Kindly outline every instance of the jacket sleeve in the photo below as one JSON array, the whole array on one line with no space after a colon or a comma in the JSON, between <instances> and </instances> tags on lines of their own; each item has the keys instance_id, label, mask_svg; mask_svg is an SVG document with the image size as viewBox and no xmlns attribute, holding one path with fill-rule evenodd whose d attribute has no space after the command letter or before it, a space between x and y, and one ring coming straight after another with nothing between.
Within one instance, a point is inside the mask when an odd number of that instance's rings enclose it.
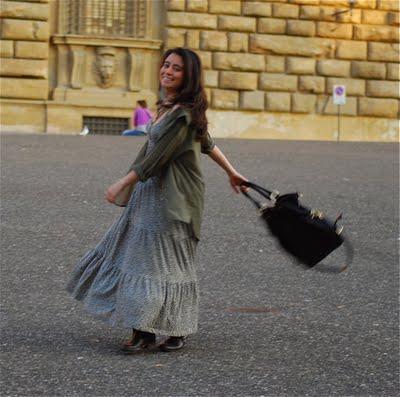
<instances>
[{"instance_id":1,"label":"jacket sleeve","mask_svg":"<svg viewBox=\"0 0 400 397\"><path fill-rule=\"evenodd\" d=\"M153 149L147 155L143 155L142 149L137 158L130 168L130 171L134 170L142 182L153 176L160 174L162 170L173 158L176 151L183 143L187 135L188 130L188 126L184 118L179 118L169 126L166 126L166 130L160 135Z\"/></svg>"},{"instance_id":2,"label":"jacket sleeve","mask_svg":"<svg viewBox=\"0 0 400 397\"><path fill-rule=\"evenodd\" d=\"M204 154L208 154L212 151L215 146L215 143L209 133L207 132L206 136L202 139L201 144L201 152Z\"/></svg>"}]
</instances>

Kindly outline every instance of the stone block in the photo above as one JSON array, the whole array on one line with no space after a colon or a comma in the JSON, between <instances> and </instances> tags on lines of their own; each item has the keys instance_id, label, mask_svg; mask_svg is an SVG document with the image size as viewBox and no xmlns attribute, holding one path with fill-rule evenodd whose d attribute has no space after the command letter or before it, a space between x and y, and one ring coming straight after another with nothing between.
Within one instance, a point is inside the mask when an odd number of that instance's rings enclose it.
<instances>
[{"instance_id":1,"label":"stone block","mask_svg":"<svg viewBox=\"0 0 400 397\"><path fill-rule=\"evenodd\" d=\"M196 52L200 58L202 64L202 68L205 69L211 69L212 67L212 54L211 52L203 51L196 51Z\"/></svg>"},{"instance_id":2,"label":"stone block","mask_svg":"<svg viewBox=\"0 0 400 397\"><path fill-rule=\"evenodd\" d=\"M271 16L272 14L272 7L270 3L265 3L256 1L252 2L244 2L242 6L243 8L243 15L248 16L255 16L264 17Z\"/></svg>"},{"instance_id":3,"label":"stone block","mask_svg":"<svg viewBox=\"0 0 400 397\"><path fill-rule=\"evenodd\" d=\"M256 32L256 18L247 17L231 16L218 16L218 26L220 30L234 31L249 32Z\"/></svg>"},{"instance_id":4,"label":"stone block","mask_svg":"<svg viewBox=\"0 0 400 397\"><path fill-rule=\"evenodd\" d=\"M347 39L351 39L353 34L353 27L351 24L347 24L328 22L317 22L317 36L321 37L336 38Z\"/></svg>"},{"instance_id":5,"label":"stone block","mask_svg":"<svg viewBox=\"0 0 400 397\"><path fill-rule=\"evenodd\" d=\"M361 0L363 1L358 1L356 5L357 8L371 9L375 9L376 7L376 0Z\"/></svg>"},{"instance_id":6,"label":"stone block","mask_svg":"<svg viewBox=\"0 0 400 397\"><path fill-rule=\"evenodd\" d=\"M234 52L248 52L248 45L249 39L248 34L244 33L230 32L228 34L228 47L229 51Z\"/></svg>"},{"instance_id":7,"label":"stone block","mask_svg":"<svg viewBox=\"0 0 400 397\"><path fill-rule=\"evenodd\" d=\"M267 92L265 95L266 109L267 111L276 112L290 112L291 106L291 95L290 93L278 92Z\"/></svg>"},{"instance_id":8,"label":"stone block","mask_svg":"<svg viewBox=\"0 0 400 397\"><path fill-rule=\"evenodd\" d=\"M386 67L384 63L376 62L354 61L352 63L352 76L354 77L370 79L386 79Z\"/></svg>"},{"instance_id":9,"label":"stone block","mask_svg":"<svg viewBox=\"0 0 400 397\"><path fill-rule=\"evenodd\" d=\"M293 92L297 90L297 84L298 78L297 76L280 74L266 73L261 73L259 79L259 85L260 89L264 90L273 91L291 91Z\"/></svg>"},{"instance_id":10,"label":"stone block","mask_svg":"<svg viewBox=\"0 0 400 397\"><path fill-rule=\"evenodd\" d=\"M352 96L365 96L365 80L358 79L344 78L336 78L332 77L327 79L327 92L332 95L333 89L333 85L346 85L346 94Z\"/></svg>"},{"instance_id":11,"label":"stone block","mask_svg":"<svg viewBox=\"0 0 400 397\"><path fill-rule=\"evenodd\" d=\"M5 18L2 19L1 32L1 38L6 39L26 40L43 41L47 41L49 37L49 26L47 22L39 21L24 20L10 19Z\"/></svg>"},{"instance_id":12,"label":"stone block","mask_svg":"<svg viewBox=\"0 0 400 397\"><path fill-rule=\"evenodd\" d=\"M208 10L208 0L186 0L186 10L190 12L207 12Z\"/></svg>"},{"instance_id":13,"label":"stone block","mask_svg":"<svg viewBox=\"0 0 400 397\"><path fill-rule=\"evenodd\" d=\"M180 12L171 11L167 13L167 25L174 27L182 27L198 29L217 29L217 15L210 15L202 13L198 13Z\"/></svg>"},{"instance_id":14,"label":"stone block","mask_svg":"<svg viewBox=\"0 0 400 397\"><path fill-rule=\"evenodd\" d=\"M329 16L333 15L336 19L335 18L335 22L346 23L350 23L357 24L361 23L362 15L362 10L356 8L351 10L351 12L340 13L338 12L343 11L343 8L336 8L333 13L330 13Z\"/></svg>"},{"instance_id":15,"label":"stone block","mask_svg":"<svg viewBox=\"0 0 400 397\"><path fill-rule=\"evenodd\" d=\"M387 23L392 26L399 26L400 24L400 13L398 12L389 12L387 18Z\"/></svg>"},{"instance_id":16,"label":"stone block","mask_svg":"<svg viewBox=\"0 0 400 397\"><path fill-rule=\"evenodd\" d=\"M365 24L374 25L378 24L379 25L383 25L387 24L388 20L388 12L377 10L363 10L362 13L362 23Z\"/></svg>"},{"instance_id":17,"label":"stone block","mask_svg":"<svg viewBox=\"0 0 400 397\"><path fill-rule=\"evenodd\" d=\"M28 2L18 1L19 2L12 1L8 1L2 0L0 8L0 18L14 18L18 19L39 20L47 21L49 14L49 5L42 3L33 4Z\"/></svg>"},{"instance_id":18,"label":"stone block","mask_svg":"<svg viewBox=\"0 0 400 397\"><path fill-rule=\"evenodd\" d=\"M316 29L314 21L291 20L287 20L287 29L286 33L290 35L302 36L306 36L310 37L315 36Z\"/></svg>"},{"instance_id":19,"label":"stone block","mask_svg":"<svg viewBox=\"0 0 400 397\"><path fill-rule=\"evenodd\" d=\"M356 8L349 12L341 12L344 8L338 8L326 6L322 6L318 7L314 6L305 6L300 6L300 19L320 21L347 23L361 23L361 10Z\"/></svg>"},{"instance_id":20,"label":"stone block","mask_svg":"<svg viewBox=\"0 0 400 397\"><path fill-rule=\"evenodd\" d=\"M346 0L320 0L320 4L323 5L335 6L340 7L346 7L346 9L349 5L348 1Z\"/></svg>"},{"instance_id":21,"label":"stone block","mask_svg":"<svg viewBox=\"0 0 400 397\"><path fill-rule=\"evenodd\" d=\"M48 98L48 80L39 79L35 79L5 78L0 78L1 96L4 98L29 99L42 99L44 100Z\"/></svg>"},{"instance_id":22,"label":"stone block","mask_svg":"<svg viewBox=\"0 0 400 397\"><path fill-rule=\"evenodd\" d=\"M387 66L387 78L390 80L400 80L400 64L396 63L388 63Z\"/></svg>"},{"instance_id":23,"label":"stone block","mask_svg":"<svg viewBox=\"0 0 400 397\"><path fill-rule=\"evenodd\" d=\"M332 58L335 50L335 41L330 39L314 38L308 38L282 35L268 35L250 34L250 51L254 53L263 53L277 55L290 55L320 58Z\"/></svg>"},{"instance_id":24,"label":"stone block","mask_svg":"<svg viewBox=\"0 0 400 397\"><path fill-rule=\"evenodd\" d=\"M320 0L289 0L289 4L307 5L318 5L320 4Z\"/></svg>"},{"instance_id":25,"label":"stone block","mask_svg":"<svg viewBox=\"0 0 400 397\"><path fill-rule=\"evenodd\" d=\"M359 25L354 27L354 39L362 41L376 41L395 42L399 42L399 32L397 28L389 26L369 25Z\"/></svg>"},{"instance_id":26,"label":"stone block","mask_svg":"<svg viewBox=\"0 0 400 397\"><path fill-rule=\"evenodd\" d=\"M265 58L265 63L266 67L265 68L266 72L275 73L284 73L285 71L285 57L283 56L266 55Z\"/></svg>"},{"instance_id":27,"label":"stone block","mask_svg":"<svg viewBox=\"0 0 400 397\"><path fill-rule=\"evenodd\" d=\"M386 43L370 42L368 44L368 60L372 61L389 62L399 62L399 55L400 57L399 48L399 44Z\"/></svg>"},{"instance_id":28,"label":"stone block","mask_svg":"<svg viewBox=\"0 0 400 397\"><path fill-rule=\"evenodd\" d=\"M400 98L400 87L399 82L395 81L368 80L366 89L367 96L375 97L394 98Z\"/></svg>"},{"instance_id":29,"label":"stone block","mask_svg":"<svg viewBox=\"0 0 400 397\"><path fill-rule=\"evenodd\" d=\"M329 21L336 22L335 11L337 10L333 7L323 7L309 6L305 5L300 7L300 11L299 15L300 19L320 21Z\"/></svg>"},{"instance_id":30,"label":"stone block","mask_svg":"<svg viewBox=\"0 0 400 397\"><path fill-rule=\"evenodd\" d=\"M196 30L187 30L186 33L186 47L190 48L191 49L199 49L200 45L200 31Z\"/></svg>"},{"instance_id":31,"label":"stone block","mask_svg":"<svg viewBox=\"0 0 400 397\"><path fill-rule=\"evenodd\" d=\"M258 32L261 33L280 34L284 34L286 31L286 20L277 18L259 18L258 23Z\"/></svg>"},{"instance_id":32,"label":"stone block","mask_svg":"<svg viewBox=\"0 0 400 397\"><path fill-rule=\"evenodd\" d=\"M320 113L330 115L336 115L338 112L338 105L333 104L333 97L325 95L319 95L317 99L317 112ZM348 116L357 116L357 98L346 96L346 104L340 106L340 114Z\"/></svg>"},{"instance_id":33,"label":"stone block","mask_svg":"<svg viewBox=\"0 0 400 397\"><path fill-rule=\"evenodd\" d=\"M239 0L209 0L209 12L212 13L217 14L240 15L241 13L241 1Z\"/></svg>"},{"instance_id":34,"label":"stone block","mask_svg":"<svg viewBox=\"0 0 400 397\"><path fill-rule=\"evenodd\" d=\"M41 42L21 41L17 41L15 44L15 58L38 59L47 59L49 52L49 47L48 43Z\"/></svg>"},{"instance_id":35,"label":"stone block","mask_svg":"<svg viewBox=\"0 0 400 397\"><path fill-rule=\"evenodd\" d=\"M300 76L299 79L299 91L303 92L316 93L316 94L325 92L325 78L320 76Z\"/></svg>"},{"instance_id":36,"label":"stone block","mask_svg":"<svg viewBox=\"0 0 400 397\"><path fill-rule=\"evenodd\" d=\"M281 4L276 3L272 4L272 16L278 18L288 18L297 19L299 16L299 6L294 4Z\"/></svg>"},{"instance_id":37,"label":"stone block","mask_svg":"<svg viewBox=\"0 0 400 397\"><path fill-rule=\"evenodd\" d=\"M171 48L178 47L182 47L185 45L186 35L186 30L182 29L166 28L166 47Z\"/></svg>"},{"instance_id":38,"label":"stone block","mask_svg":"<svg viewBox=\"0 0 400 397\"><path fill-rule=\"evenodd\" d=\"M312 58L298 57L287 57L286 60L286 72L290 74L304 74L311 75L315 74L315 70L316 60Z\"/></svg>"},{"instance_id":39,"label":"stone block","mask_svg":"<svg viewBox=\"0 0 400 397\"><path fill-rule=\"evenodd\" d=\"M239 91L230 90L212 89L212 107L219 109L237 109L239 104Z\"/></svg>"},{"instance_id":40,"label":"stone block","mask_svg":"<svg viewBox=\"0 0 400 397\"><path fill-rule=\"evenodd\" d=\"M359 98L359 116L383 117L390 118L397 118L398 114L398 100L394 99L374 98Z\"/></svg>"},{"instance_id":41,"label":"stone block","mask_svg":"<svg viewBox=\"0 0 400 397\"><path fill-rule=\"evenodd\" d=\"M367 42L347 41L337 41L336 57L340 59L359 60L363 60L367 59Z\"/></svg>"},{"instance_id":42,"label":"stone block","mask_svg":"<svg viewBox=\"0 0 400 397\"><path fill-rule=\"evenodd\" d=\"M228 48L228 38L226 32L210 31L203 31L200 35L200 48L203 50L211 50L211 51L215 50L226 51Z\"/></svg>"},{"instance_id":43,"label":"stone block","mask_svg":"<svg viewBox=\"0 0 400 397\"><path fill-rule=\"evenodd\" d=\"M14 42L11 40L0 40L0 57L3 58L12 58L14 55Z\"/></svg>"},{"instance_id":44,"label":"stone block","mask_svg":"<svg viewBox=\"0 0 400 397\"><path fill-rule=\"evenodd\" d=\"M350 73L351 61L334 60L328 59L326 60L319 60L317 63L317 73L324 76L349 77Z\"/></svg>"},{"instance_id":45,"label":"stone block","mask_svg":"<svg viewBox=\"0 0 400 397\"><path fill-rule=\"evenodd\" d=\"M185 9L185 0L167 0L167 10L172 11L184 11Z\"/></svg>"},{"instance_id":46,"label":"stone block","mask_svg":"<svg viewBox=\"0 0 400 397\"><path fill-rule=\"evenodd\" d=\"M213 87L217 88L218 86L218 79L219 73L218 71L210 70L204 70L204 83L206 87Z\"/></svg>"},{"instance_id":47,"label":"stone block","mask_svg":"<svg viewBox=\"0 0 400 397\"><path fill-rule=\"evenodd\" d=\"M317 97L316 95L308 94L294 93L296 94L292 94L291 102L292 104L291 110L295 113L314 113L316 109Z\"/></svg>"},{"instance_id":48,"label":"stone block","mask_svg":"<svg viewBox=\"0 0 400 397\"><path fill-rule=\"evenodd\" d=\"M0 76L21 77L28 77L47 78L48 74L48 61L38 60L16 59L6 58L1 60L0 67Z\"/></svg>"},{"instance_id":49,"label":"stone block","mask_svg":"<svg viewBox=\"0 0 400 397\"><path fill-rule=\"evenodd\" d=\"M252 110L264 110L264 107L265 93L261 91L242 91L244 92L240 92L240 107L241 109Z\"/></svg>"},{"instance_id":50,"label":"stone block","mask_svg":"<svg viewBox=\"0 0 400 397\"><path fill-rule=\"evenodd\" d=\"M220 74L220 88L232 89L241 90L256 90L257 88L258 73L239 72L225 71L221 71Z\"/></svg>"},{"instance_id":51,"label":"stone block","mask_svg":"<svg viewBox=\"0 0 400 397\"><path fill-rule=\"evenodd\" d=\"M400 11L400 3L396 0L377 0L377 9L383 10L394 11Z\"/></svg>"},{"instance_id":52,"label":"stone block","mask_svg":"<svg viewBox=\"0 0 400 397\"><path fill-rule=\"evenodd\" d=\"M214 69L228 70L249 71L265 71L265 60L263 55L252 54L248 54L244 55L240 53L232 53L216 52L213 56L213 65Z\"/></svg>"},{"instance_id":53,"label":"stone block","mask_svg":"<svg viewBox=\"0 0 400 397\"><path fill-rule=\"evenodd\" d=\"M211 88L205 88L204 91L205 89L206 96L208 103L211 103L212 97L212 92Z\"/></svg>"}]
</instances>

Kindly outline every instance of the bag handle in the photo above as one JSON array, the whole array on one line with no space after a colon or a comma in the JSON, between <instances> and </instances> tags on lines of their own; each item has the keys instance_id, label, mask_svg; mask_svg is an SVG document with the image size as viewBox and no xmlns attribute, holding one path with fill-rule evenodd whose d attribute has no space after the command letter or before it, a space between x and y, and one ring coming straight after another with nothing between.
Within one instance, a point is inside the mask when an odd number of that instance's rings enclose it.
<instances>
[{"instance_id":1,"label":"bag handle","mask_svg":"<svg viewBox=\"0 0 400 397\"><path fill-rule=\"evenodd\" d=\"M241 186L245 186L251 188L263 197L271 201L275 200L279 195L279 192L275 191L270 191L252 182L248 181L241 182ZM255 206L259 210L265 206L265 204L263 204L248 193L249 192L242 191L243 195L245 195Z\"/></svg>"},{"instance_id":2,"label":"bag handle","mask_svg":"<svg viewBox=\"0 0 400 397\"><path fill-rule=\"evenodd\" d=\"M272 197L275 192L270 191L258 185L253 182L247 181L245 181L241 183L241 184L254 190L264 197L270 200L272 200Z\"/></svg>"}]
</instances>

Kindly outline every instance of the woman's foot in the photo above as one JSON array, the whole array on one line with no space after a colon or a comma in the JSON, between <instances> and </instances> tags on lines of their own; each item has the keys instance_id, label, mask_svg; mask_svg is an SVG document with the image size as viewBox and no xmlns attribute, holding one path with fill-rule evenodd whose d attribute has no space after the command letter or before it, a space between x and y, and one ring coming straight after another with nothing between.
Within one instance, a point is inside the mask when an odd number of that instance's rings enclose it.
<instances>
[{"instance_id":1,"label":"woman's foot","mask_svg":"<svg viewBox=\"0 0 400 397\"><path fill-rule=\"evenodd\" d=\"M132 338L121 346L121 350L125 353L133 353L141 351L147 348L151 345L154 345L156 341L155 335L151 333L133 329Z\"/></svg>"},{"instance_id":2,"label":"woman's foot","mask_svg":"<svg viewBox=\"0 0 400 397\"><path fill-rule=\"evenodd\" d=\"M169 352L176 351L181 349L185 346L186 342L186 336L177 337L173 336L171 336L160 345L159 347L162 351Z\"/></svg>"}]
</instances>

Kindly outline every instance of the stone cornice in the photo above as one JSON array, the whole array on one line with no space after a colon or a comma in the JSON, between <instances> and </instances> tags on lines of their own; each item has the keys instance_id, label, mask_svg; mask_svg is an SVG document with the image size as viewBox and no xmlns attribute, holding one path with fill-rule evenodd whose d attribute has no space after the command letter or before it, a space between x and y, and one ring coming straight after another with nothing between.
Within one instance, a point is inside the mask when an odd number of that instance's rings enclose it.
<instances>
[{"instance_id":1,"label":"stone cornice","mask_svg":"<svg viewBox=\"0 0 400 397\"><path fill-rule=\"evenodd\" d=\"M160 40L148 39L129 38L123 37L95 36L83 35L52 35L52 43L55 44L90 45L88 46L111 46L116 47L135 48L148 49L159 50L164 42Z\"/></svg>"}]
</instances>

